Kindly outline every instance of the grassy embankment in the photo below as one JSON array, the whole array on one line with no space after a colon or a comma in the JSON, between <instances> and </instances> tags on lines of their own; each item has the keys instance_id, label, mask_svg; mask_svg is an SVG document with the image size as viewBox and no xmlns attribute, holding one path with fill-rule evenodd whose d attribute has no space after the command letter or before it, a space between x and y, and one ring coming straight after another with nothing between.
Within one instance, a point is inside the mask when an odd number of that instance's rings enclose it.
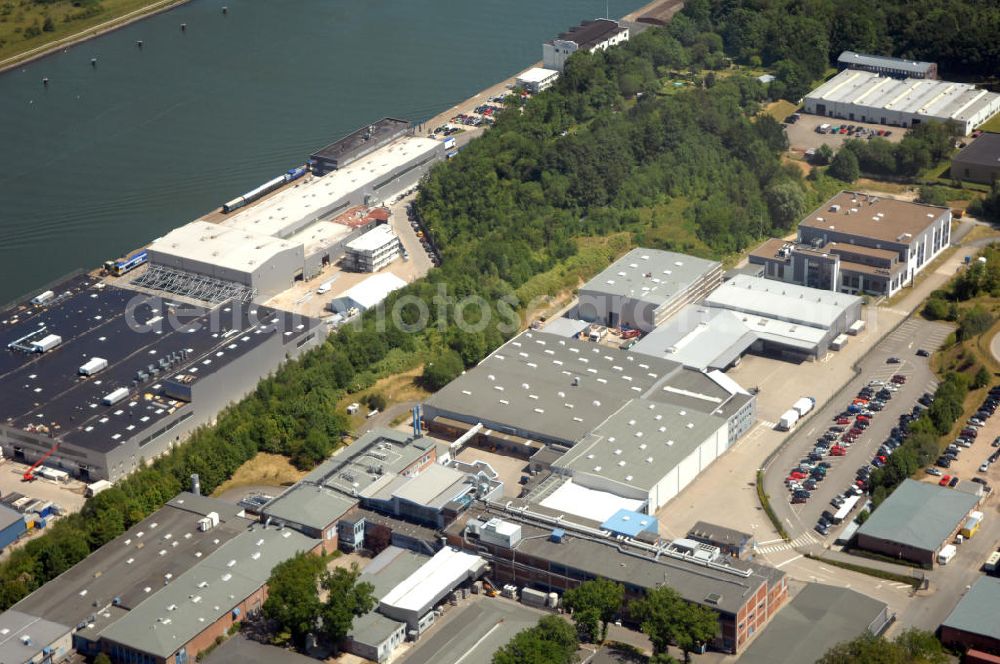
<instances>
[{"instance_id":1,"label":"grassy embankment","mask_svg":"<svg viewBox=\"0 0 1000 664\"><path fill-rule=\"evenodd\" d=\"M0 0L0 66L29 57L47 47L67 45L73 40L86 38L107 30L144 14L187 1L183 0L58 0L42 3L35 0Z\"/></svg>"}]
</instances>

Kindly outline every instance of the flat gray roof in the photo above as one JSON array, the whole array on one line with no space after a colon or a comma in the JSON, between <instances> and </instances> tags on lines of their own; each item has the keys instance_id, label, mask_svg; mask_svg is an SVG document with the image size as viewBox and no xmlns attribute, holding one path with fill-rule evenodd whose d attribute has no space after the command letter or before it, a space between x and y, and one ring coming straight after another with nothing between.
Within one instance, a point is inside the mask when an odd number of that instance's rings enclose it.
<instances>
[{"instance_id":1,"label":"flat gray roof","mask_svg":"<svg viewBox=\"0 0 1000 664\"><path fill-rule=\"evenodd\" d=\"M737 275L707 296L705 302L709 306L722 308L753 315L757 315L802 326L827 330L846 309L861 302L861 298L837 292L817 289L773 280L742 275ZM791 330L786 332L793 337L797 331Z\"/></svg>"},{"instance_id":2,"label":"flat gray roof","mask_svg":"<svg viewBox=\"0 0 1000 664\"><path fill-rule=\"evenodd\" d=\"M96 612L95 601L100 608L118 598L121 606L132 609L144 602L163 586L167 574L174 579L246 529L250 521L229 516L235 506L211 498L182 492L169 503L56 578L21 600L12 608L23 613L74 627ZM203 506L210 502L216 504L220 519L220 525L204 532L197 529L202 514L177 505L179 500L195 502Z\"/></svg>"},{"instance_id":3,"label":"flat gray roof","mask_svg":"<svg viewBox=\"0 0 1000 664\"><path fill-rule=\"evenodd\" d=\"M4 505L0 505L0 531L2 531L18 521L23 521L24 515Z\"/></svg>"},{"instance_id":4,"label":"flat gray roof","mask_svg":"<svg viewBox=\"0 0 1000 664\"><path fill-rule=\"evenodd\" d=\"M392 545L386 548L366 565L359 580L370 583L374 586L374 596L379 600L400 583L408 578L429 560L430 556Z\"/></svg>"},{"instance_id":5,"label":"flat gray roof","mask_svg":"<svg viewBox=\"0 0 1000 664\"><path fill-rule=\"evenodd\" d=\"M977 504L978 500L976 496L926 482L906 479L871 515L858 530L858 534L902 544L919 549L936 551Z\"/></svg>"},{"instance_id":6,"label":"flat gray roof","mask_svg":"<svg viewBox=\"0 0 1000 664\"><path fill-rule=\"evenodd\" d=\"M953 158L953 162L959 162L963 164L971 164L995 168L1000 168L1000 133L984 132L964 148Z\"/></svg>"},{"instance_id":7,"label":"flat gray roof","mask_svg":"<svg viewBox=\"0 0 1000 664\"><path fill-rule=\"evenodd\" d=\"M53 622L14 610L9 610L0 615L0 661L15 663L34 661L43 648L70 631L72 627ZM22 638L29 637L29 644L25 644Z\"/></svg>"},{"instance_id":8,"label":"flat gray roof","mask_svg":"<svg viewBox=\"0 0 1000 664\"><path fill-rule=\"evenodd\" d=\"M687 367L702 370L727 367L744 353L759 338L735 313L724 309L694 305L688 305L672 318L653 330L632 347L631 352L672 360Z\"/></svg>"},{"instance_id":9,"label":"flat gray roof","mask_svg":"<svg viewBox=\"0 0 1000 664\"><path fill-rule=\"evenodd\" d=\"M565 337L575 337L590 326L589 322L577 319L565 318L556 318L546 323L543 328L543 331L549 334Z\"/></svg>"},{"instance_id":10,"label":"flat gray roof","mask_svg":"<svg viewBox=\"0 0 1000 664\"><path fill-rule=\"evenodd\" d=\"M703 521L697 521L688 533L688 538L698 538L707 539L719 543L723 543L728 545L741 546L755 538L752 534L721 526Z\"/></svg>"},{"instance_id":11,"label":"flat gray roof","mask_svg":"<svg viewBox=\"0 0 1000 664\"><path fill-rule=\"evenodd\" d=\"M685 599L733 615L764 583L771 587L785 576L781 570L727 557L725 561L730 568L741 573L732 573L690 561L662 555L656 560L648 550L617 541L610 535L604 539L578 534L569 523L562 522L565 533L560 544L543 535L550 534L554 526L542 525L495 507L476 504L467 511L468 518L476 518L484 522L495 516L522 526L522 539L516 551L576 569L590 575L648 589L667 584ZM461 533L466 519L461 518L448 528L449 532Z\"/></svg>"},{"instance_id":12,"label":"flat gray roof","mask_svg":"<svg viewBox=\"0 0 1000 664\"><path fill-rule=\"evenodd\" d=\"M997 618L997 613L1000 606L1000 579L993 577L980 577L966 594L959 601L947 618L941 623L944 626L974 634L986 636L993 639L1000 640L1000 622Z\"/></svg>"},{"instance_id":13,"label":"flat gray roof","mask_svg":"<svg viewBox=\"0 0 1000 664\"><path fill-rule=\"evenodd\" d=\"M322 529L329 525L358 503L358 496L386 478L402 471L433 449L435 440L425 437L414 439L407 433L392 429L378 428L367 432L346 448L342 448L282 494L266 505L263 510L264 515L290 523L301 524L309 528Z\"/></svg>"},{"instance_id":14,"label":"flat gray roof","mask_svg":"<svg viewBox=\"0 0 1000 664\"><path fill-rule=\"evenodd\" d=\"M882 627L882 616L888 605L853 590L810 582L776 615L738 660L739 664L796 664L816 661L830 648L838 643L853 639L873 627L877 630Z\"/></svg>"},{"instance_id":15,"label":"flat gray roof","mask_svg":"<svg viewBox=\"0 0 1000 664\"><path fill-rule=\"evenodd\" d=\"M392 492L392 496L420 505L440 508L473 486L466 480L466 473L438 464L434 464L415 477L411 478Z\"/></svg>"},{"instance_id":16,"label":"flat gray roof","mask_svg":"<svg viewBox=\"0 0 1000 664\"><path fill-rule=\"evenodd\" d=\"M660 481L711 436L726 425L726 419L675 405L635 399L627 403L557 461L552 466L606 478L622 485L648 491Z\"/></svg>"},{"instance_id":17,"label":"flat gray roof","mask_svg":"<svg viewBox=\"0 0 1000 664\"><path fill-rule=\"evenodd\" d=\"M615 295L653 303L658 306L669 301L710 272L721 269L721 263L674 252L643 248L638 248L630 251L581 287L581 295L586 292Z\"/></svg>"},{"instance_id":18,"label":"flat gray roof","mask_svg":"<svg viewBox=\"0 0 1000 664\"><path fill-rule=\"evenodd\" d=\"M475 367L454 380L426 401L427 408L439 411L444 415L472 423L481 422L507 425L505 433L520 431L554 441L573 443L592 430L630 399L645 395L662 377L682 369L677 363L537 331L527 331L509 341Z\"/></svg>"},{"instance_id":19,"label":"flat gray roof","mask_svg":"<svg viewBox=\"0 0 1000 664\"><path fill-rule=\"evenodd\" d=\"M841 53L838 59L838 63L849 66L854 65L890 68L896 70L912 73L926 74L934 63L910 60L890 56L872 55L853 52L848 50Z\"/></svg>"},{"instance_id":20,"label":"flat gray roof","mask_svg":"<svg viewBox=\"0 0 1000 664\"><path fill-rule=\"evenodd\" d=\"M357 642L376 647L387 639L405 623L391 619L375 611L372 611L354 620L350 632L350 638Z\"/></svg>"},{"instance_id":21,"label":"flat gray roof","mask_svg":"<svg viewBox=\"0 0 1000 664\"><path fill-rule=\"evenodd\" d=\"M274 566L301 552L312 550L320 542L288 528L279 529L258 524L229 541L165 585L161 582L159 591L103 631L102 638L154 656L168 657L266 583Z\"/></svg>"}]
</instances>

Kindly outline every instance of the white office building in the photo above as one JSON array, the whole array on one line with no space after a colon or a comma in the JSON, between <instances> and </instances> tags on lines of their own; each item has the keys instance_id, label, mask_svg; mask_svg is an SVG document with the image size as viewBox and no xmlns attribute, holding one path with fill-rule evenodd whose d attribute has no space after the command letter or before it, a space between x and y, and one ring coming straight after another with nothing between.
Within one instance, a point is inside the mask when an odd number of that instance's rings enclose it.
<instances>
[{"instance_id":1,"label":"white office building","mask_svg":"<svg viewBox=\"0 0 1000 664\"><path fill-rule=\"evenodd\" d=\"M401 245L399 239L387 224L383 224L376 227L358 238L347 243L345 247L344 268L358 272L377 272L391 263L401 255Z\"/></svg>"},{"instance_id":2,"label":"white office building","mask_svg":"<svg viewBox=\"0 0 1000 664\"><path fill-rule=\"evenodd\" d=\"M571 55L579 50L587 51L592 53L598 50L605 50L609 47L628 41L629 37L629 29L612 20L606 19L597 19L586 21L564 33L560 34L557 38L543 44L543 68L562 72L566 61Z\"/></svg>"}]
</instances>

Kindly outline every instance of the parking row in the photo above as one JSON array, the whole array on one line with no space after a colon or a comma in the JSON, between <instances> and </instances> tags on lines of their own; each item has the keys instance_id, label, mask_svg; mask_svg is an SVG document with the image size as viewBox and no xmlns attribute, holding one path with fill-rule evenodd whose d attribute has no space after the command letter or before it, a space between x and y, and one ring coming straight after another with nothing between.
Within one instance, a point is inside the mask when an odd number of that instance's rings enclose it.
<instances>
[{"instance_id":1,"label":"parking row","mask_svg":"<svg viewBox=\"0 0 1000 664\"><path fill-rule=\"evenodd\" d=\"M440 257L430 240L420 222L417 216L412 203L406 205L406 212L408 221L415 232L415 234L420 243L422 248L426 252L434 267L439 267L441 263ZM404 248L403 253L404 260L410 259Z\"/></svg>"},{"instance_id":2,"label":"parking row","mask_svg":"<svg viewBox=\"0 0 1000 664\"><path fill-rule=\"evenodd\" d=\"M1000 406L1000 384L991 388L987 396L974 415L968 420L958 436L935 461L935 465L925 469L927 474L940 477L939 485L955 487L960 480L957 474L945 474L942 469L947 470L958 460L962 450L972 448L978 438L979 432ZM990 465L1000 459L1000 435L992 443L992 447L996 449L978 466L978 472L985 473L989 470ZM988 483L980 477L975 477L970 480L988 487Z\"/></svg>"}]
</instances>

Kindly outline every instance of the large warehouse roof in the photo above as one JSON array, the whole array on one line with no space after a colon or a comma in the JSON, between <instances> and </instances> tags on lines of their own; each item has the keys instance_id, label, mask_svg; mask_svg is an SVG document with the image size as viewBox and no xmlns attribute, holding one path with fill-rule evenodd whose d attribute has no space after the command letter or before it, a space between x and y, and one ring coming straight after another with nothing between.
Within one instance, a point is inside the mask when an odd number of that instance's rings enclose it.
<instances>
[{"instance_id":1,"label":"large warehouse roof","mask_svg":"<svg viewBox=\"0 0 1000 664\"><path fill-rule=\"evenodd\" d=\"M688 288L709 272L721 269L720 263L673 252L638 247L629 252L585 284L580 290L584 292L618 295L659 305L668 301Z\"/></svg>"},{"instance_id":2,"label":"large warehouse roof","mask_svg":"<svg viewBox=\"0 0 1000 664\"><path fill-rule=\"evenodd\" d=\"M266 584L274 566L301 552L312 550L320 542L292 530L259 525L242 533L196 563L181 575L173 579L147 600L134 608L102 633L102 637L138 651L165 658L169 656L231 610L234 606Z\"/></svg>"},{"instance_id":3,"label":"large warehouse roof","mask_svg":"<svg viewBox=\"0 0 1000 664\"><path fill-rule=\"evenodd\" d=\"M1000 605L1000 579L989 577L980 577L971 588L959 601L947 618L942 622L942 626L948 627L973 634L985 636L1000 641L1000 622L997 618L997 610Z\"/></svg>"},{"instance_id":4,"label":"large warehouse roof","mask_svg":"<svg viewBox=\"0 0 1000 664\"><path fill-rule=\"evenodd\" d=\"M713 368L725 368L737 359L756 341L757 337L736 313L721 309L689 304L664 324L656 328L631 348L632 352L666 359L680 363L687 367L703 370Z\"/></svg>"},{"instance_id":5,"label":"large warehouse roof","mask_svg":"<svg viewBox=\"0 0 1000 664\"><path fill-rule=\"evenodd\" d=\"M627 29L621 26L615 20L603 19L585 20L580 25L572 27L569 31L559 34L558 39L575 42L582 49L589 49L609 39L616 34Z\"/></svg>"},{"instance_id":6,"label":"large warehouse roof","mask_svg":"<svg viewBox=\"0 0 1000 664\"><path fill-rule=\"evenodd\" d=\"M390 172L413 160L424 156L429 157L442 149L442 143L428 138L407 136L399 139L333 172L321 177L309 177L295 185L284 189L256 204L227 217L223 225L253 233L278 237L286 237L300 230L302 224L318 217L331 206L363 187L375 185Z\"/></svg>"},{"instance_id":7,"label":"large warehouse roof","mask_svg":"<svg viewBox=\"0 0 1000 664\"><path fill-rule=\"evenodd\" d=\"M861 301L860 297L744 275L738 275L722 285L706 297L705 303L710 306L774 319L798 325L797 329L774 332L778 334L794 336L814 333L803 326L825 330L832 326L845 310ZM766 325L750 325L755 332L766 334L771 332Z\"/></svg>"},{"instance_id":8,"label":"large warehouse roof","mask_svg":"<svg viewBox=\"0 0 1000 664\"><path fill-rule=\"evenodd\" d=\"M908 244L937 220L951 211L947 208L922 204L885 197L842 190L800 222L800 228L808 228L820 231L831 231L891 243ZM857 248L838 245L847 249Z\"/></svg>"},{"instance_id":9,"label":"large warehouse roof","mask_svg":"<svg viewBox=\"0 0 1000 664\"><path fill-rule=\"evenodd\" d=\"M630 399L644 395L662 377L680 369L679 365L665 360L637 355L583 341L532 331L519 335L486 358L476 367L454 380L427 400L427 407L462 416L466 420L509 423L521 430L556 441L574 442L593 429Z\"/></svg>"},{"instance_id":10,"label":"large warehouse roof","mask_svg":"<svg viewBox=\"0 0 1000 664\"><path fill-rule=\"evenodd\" d=\"M831 647L844 641L849 641L869 631L877 633L885 624L886 604L854 590L809 582L778 614L750 646L739 660L739 664L794 664L817 661Z\"/></svg>"},{"instance_id":11,"label":"large warehouse roof","mask_svg":"<svg viewBox=\"0 0 1000 664\"><path fill-rule=\"evenodd\" d=\"M149 250L172 256L213 265L240 272L251 272L281 253L295 248L296 244L257 232L196 220L172 230L164 236L153 241L149 246Z\"/></svg>"},{"instance_id":12,"label":"large warehouse roof","mask_svg":"<svg viewBox=\"0 0 1000 664\"><path fill-rule=\"evenodd\" d=\"M677 466L711 436L727 424L722 418L674 405L636 399L631 400L577 444L553 465L574 472L598 475L622 485L648 491L662 479L667 471Z\"/></svg>"},{"instance_id":13,"label":"large warehouse roof","mask_svg":"<svg viewBox=\"0 0 1000 664\"><path fill-rule=\"evenodd\" d=\"M897 79L885 77L868 71L845 69L807 95L807 99L817 102L852 104L857 106L918 115L943 121L952 120L965 123L976 116L985 107L995 104L998 95L984 90L976 89L974 85L929 79Z\"/></svg>"},{"instance_id":14,"label":"large warehouse roof","mask_svg":"<svg viewBox=\"0 0 1000 664\"><path fill-rule=\"evenodd\" d=\"M642 508L645 501L637 499L631 499L614 494L585 487L569 479L558 484L554 491L540 500L538 504L556 513L568 513L600 523L606 521L622 510L633 512Z\"/></svg>"},{"instance_id":15,"label":"large warehouse roof","mask_svg":"<svg viewBox=\"0 0 1000 664\"><path fill-rule=\"evenodd\" d=\"M342 309L356 305L363 310L371 309L383 301L393 292L406 286L406 282L394 274L387 272L383 272L368 277L364 280L336 297L332 301L331 306L338 306Z\"/></svg>"},{"instance_id":16,"label":"large warehouse roof","mask_svg":"<svg viewBox=\"0 0 1000 664\"><path fill-rule=\"evenodd\" d=\"M927 551L936 551L976 505L978 501L976 496L933 484L907 479L878 507L858 530L857 534L901 544Z\"/></svg>"}]
</instances>

